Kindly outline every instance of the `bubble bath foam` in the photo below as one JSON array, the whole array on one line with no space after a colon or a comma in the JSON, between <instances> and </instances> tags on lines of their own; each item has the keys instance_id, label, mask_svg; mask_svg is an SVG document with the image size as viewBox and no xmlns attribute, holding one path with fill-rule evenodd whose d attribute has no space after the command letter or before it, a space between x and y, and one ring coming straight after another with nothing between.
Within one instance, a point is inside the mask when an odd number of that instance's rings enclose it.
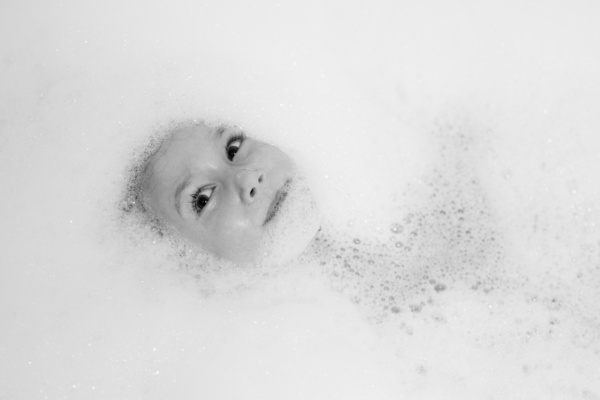
<instances>
[{"instance_id":1,"label":"bubble bath foam","mask_svg":"<svg viewBox=\"0 0 600 400\"><path fill-rule=\"evenodd\" d=\"M72 1L4 1L0 7L0 240L0 398L5 399L519 399L600 399L600 215L598 109L600 105L600 8L592 3L525 4L514 1L448 3L435 0L417 5L403 1L345 2L332 0L300 3L176 0L168 3ZM322 230L307 253L290 264L233 268L178 249L124 218L119 207L132 158L148 136L174 122L197 119L241 126L248 134L283 148L305 169L324 216Z\"/></svg>"}]
</instances>

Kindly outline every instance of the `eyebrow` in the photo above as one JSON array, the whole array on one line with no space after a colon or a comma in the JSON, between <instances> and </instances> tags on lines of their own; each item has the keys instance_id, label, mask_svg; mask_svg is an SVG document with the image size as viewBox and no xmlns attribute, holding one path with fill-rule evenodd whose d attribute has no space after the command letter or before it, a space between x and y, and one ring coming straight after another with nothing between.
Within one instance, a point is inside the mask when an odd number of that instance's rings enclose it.
<instances>
[{"instance_id":1,"label":"eyebrow","mask_svg":"<svg viewBox=\"0 0 600 400\"><path fill-rule=\"evenodd\" d=\"M181 209L181 194L183 190L187 187L188 183L188 178L185 178L177 187L174 194L175 200L176 209L181 218L182 217L180 209Z\"/></svg>"},{"instance_id":2,"label":"eyebrow","mask_svg":"<svg viewBox=\"0 0 600 400\"><path fill-rule=\"evenodd\" d=\"M181 211L181 194L186 187L187 187L189 183L189 179L187 176L176 188L174 194L175 206L178 213L182 218ZM215 134L220 141L224 133L227 129L227 126L221 126L216 129Z\"/></svg>"},{"instance_id":3,"label":"eyebrow","mask_svg":"<svg viewBox=\"0 0 600 400\"><path fill-rule=\"evenodd\" d=\"M219 140L222 136L224 135L222 134L226 131L226 127L224 126L220 126L215 132L215 134Z\"/></svg>"}]
</instances>

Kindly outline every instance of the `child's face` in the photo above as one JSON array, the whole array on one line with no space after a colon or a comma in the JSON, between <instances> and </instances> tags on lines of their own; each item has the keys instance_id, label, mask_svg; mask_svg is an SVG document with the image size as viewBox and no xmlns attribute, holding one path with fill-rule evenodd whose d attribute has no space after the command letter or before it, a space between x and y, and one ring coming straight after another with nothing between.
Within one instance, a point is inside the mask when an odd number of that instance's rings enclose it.
<instances>
[{"instance_id":1,"label":"child's face","mask_svg":"<svg viewBox=\"0 0 600 400\"><path fill-rule=\"evenodd\" d=\"M295 170L289 157L276 147L246 137L239 129L222 127L216 128L198 125L177 132L166 138L157 153L151 158L144 174L142 189L146 204L156 213L192 242L217 255L238 262L247 262L257 259L265 234L275 223L295 176Z\"/></svg>"}]
</instances>

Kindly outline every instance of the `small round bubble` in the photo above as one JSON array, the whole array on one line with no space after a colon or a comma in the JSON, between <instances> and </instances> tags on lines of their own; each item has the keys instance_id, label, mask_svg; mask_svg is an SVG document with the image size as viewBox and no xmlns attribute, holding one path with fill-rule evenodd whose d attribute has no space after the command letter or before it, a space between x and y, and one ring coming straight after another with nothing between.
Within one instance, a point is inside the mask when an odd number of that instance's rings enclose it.
<instances>
[{"instance_id":1,"label":"small round bubble","mask_svg":"<svg viewBox=\"0 0 600 400\"><path fill-rule=\"evenodd\" d=\"M397 223L393 223L390 228L391 232L397 234L402 233L404 228L403 227L403 226Z\"/></svg>"}]
</instances>

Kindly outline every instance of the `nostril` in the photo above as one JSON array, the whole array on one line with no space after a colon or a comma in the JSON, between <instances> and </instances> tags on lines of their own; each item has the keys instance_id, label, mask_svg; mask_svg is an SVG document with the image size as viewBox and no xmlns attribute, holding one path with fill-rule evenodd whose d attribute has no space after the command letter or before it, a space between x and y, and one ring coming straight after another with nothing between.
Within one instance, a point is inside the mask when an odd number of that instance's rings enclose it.
<instances>
[{"instance_id":1,"label":"nostril","mask_svg":"<svg viewBox=\"0 0 600 400\"><path fill-rule=\"evenodd\" d=\"M261 174L258 179L258 182L261 183L262 183L264 179L264 175L262 174Z\"/></svg>"},{"instance_id":2,"label":"nostril","mask_svg":"<svg viewBox=\"0 0 600 400\"><path fill-rule=\"evenodd\" d=\"M252 188L250 192L250 197L254 197L255 193L255 188Z\"/></svg>"}]
</instances>

